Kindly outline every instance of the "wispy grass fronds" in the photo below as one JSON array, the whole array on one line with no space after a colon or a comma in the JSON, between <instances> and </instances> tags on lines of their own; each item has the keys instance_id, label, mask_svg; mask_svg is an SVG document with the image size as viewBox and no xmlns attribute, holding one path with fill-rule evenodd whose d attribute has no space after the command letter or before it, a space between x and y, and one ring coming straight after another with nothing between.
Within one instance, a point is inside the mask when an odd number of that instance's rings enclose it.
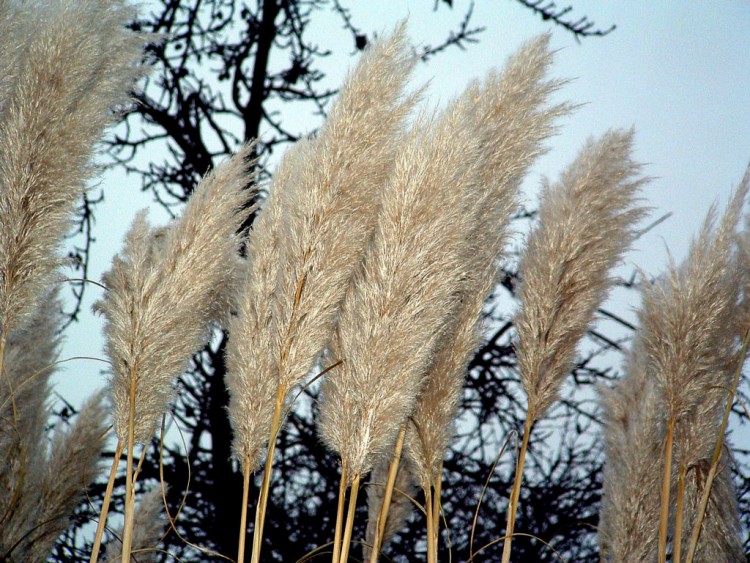
<instances>
[{"instance_id":1,"label":"wispy grass fronds","mask_svg":"<svg viewBox=\"0 0 750 563\"><path fill-rule=\"evenodd\" d=\"M405 85L416 58L408 52L403 23L393 35L373 45L347 79L318 137L298 153L303 155L293 182L273 195L267 210L284 220L270 220L259 227L274 226L279 232L262 235L268 241L275 241L279 265L274 268L275 280L263 272L254 278L273 284L273 290L250 283L247 287L248 303L240 306L237 322L233 323L232 342L227 352L228 363L239 372L229 377L232 398L230 409L233 421L257 416L259 402L268 399L265 393L258 395L243 374L256 369L255 363L267 364L250 378L275 381L274 408L267 434L250 437L244 430L236 433L234 451L242 451L241 461L246 480L260 458L257 449L268 440L266 479L270 478L273 447L290 390L303 381L331 337L338 310L374 225L381 189L392 166L399 140L404 134L404 121L413 106L414 97L405 97ZM248 346L247 336L253 326L267 333L255 338L266 346L252 349L251 355L267 356L262 360L242 361L237 349ZM268 325L260 325L258 316L252 313L257 298L261 295L273 295ZM264 511L264 484L258 511L261 518ZM269 386L266 380L260 387L266 390ZM262 534L262 519L257 528ZM256 544L254 558L259 556Z\"/></svg>"},{"instance_id":2,"label":"wispy grass fronds","mask_svg":"<svg viewBox=\"0 0 750 563\"><path fill-rule=\"evenodd\" d=\"M736 229L747 197L748 183L746 176L717 225L715 210L710 211L697 238L692 242L687 259L679 266L672 263L664 276L643 288L638 331L628 367L628 376L611 391L604 392L607 461L601 519L603 552L614 561L666 558L670 514L675 515L678 530L692 527L693 491L711 458L720 430L721 415L737 366L743 359L740 352L746 327L742 326L745 313L741 304L744 265L738 260ZM722 525L727 532L737 526L736 522L728 521ZM660 513L654 514L655 498L661 499ZM676 512L673 493L677 489L677 505L684 508ZM680 475L684 483L684 494L679 487ZM731 506L722 514L731 515Z\"/></svg>"},{"instance_id":3,"label":"wispy grass fronds","mask_svg":"<svg viewBox=\"0 0 750 563\"><path fill-rule=\"evenodd\" d=\"M25 478L28 482L25 494L19 500L17 520L14 516L15 539L20 541L10 554L10 560L29 561L44 561L48 557L57 538L70 525L69 517L84 497L86 489L99 475L100 465L100 456L104 443L103 437L107 429L108 405L100 391L85 402L72 426L68 428L57 428L52 439L52 443L45 460L27 468Z\"/></svg>"},{"instance_id":4,"label":"wispy grass fronds","mask_svg":"<svg viewBox=\"0 0 750 563\"><path fill-rule=\"evenodd\" d=\"M5 358L4 372L0 378L0 455L12 448L11 444L21 442L25 443L24 449L36 447L34 443L40 444L48 415L47 401L50 389L49 380L55 369L54 363L57 359L61 343L61 338L58 333L61 319L61 304L58 297L59 289L54 287L41 302L22 329L12 331L8 334ZM3 496L0 503L9 498ZM0 467L0 475L5 474Z\"/></svg>"},{"instance_id":5,"label":"wispy grass fronds","mask_svg":"<svg viewBox=\"0 0 750 563\"><path fill-rule=\"evenodd\" d=\"M661 398L649 369L647 353L639 337L634 343L627 360L627 375L611 388L600 388L600 401L603 413L606 464L604 474L598 540L602 557L607 562L656 561L658 542L658 530L660 514L658 500L661 481L661 473L658 461L662 458L666 423Z\"/></svg>"},{"instance_id":6,"label":"wispy grass fronds","mask_svg":"<svg viewBox=\"0 0 750 563\"><path fill-rule=\"evenodd\" d=\"M738 351L741 339L730 332L734 327L732 319L738 308L741 275L734 256L737 226L747 197L748 184L744 183L735 193L722 219L716 227L714 210L709 213L698 237L691 245L688 257L679 267L673 264L660 282L645 288L642 297L642 309L639 320L654 377L662 397L667 424L665 443L659 551L660 562L666 559L672 478L673 446L698 460L711 457L712 446L715 442L722 405L726 399L733 369L739 360ZM684 458L673 461L683 472L692 460Z\"/></svg>"},{"instance_id":7,"label":"wispy grass fronds","mask_svg":"<svg viewBox=\"0 0 750 563\"><path fill-rule=\"evenodd\" d=\"M410 137L400 148L394 171L384 190L383 202L373 240L343 304L333 355L345 362L323 380L319 427L322 438L331 449L339 454L348 469L350 480L370 470L379 460L389 457L401 428L413 410L445 319L455 304L455 289L465 271L462 256L468 219L464 211L469 207L468 188L473 186L475 176L466 165L481 157L479 140L464 119L471 101L463 96L437 119L418 121Z\"/></svg>"},{"instance_id":8,"label":"wispy grass fronds","mask_svg":"<svg viewBox=\"0 0 750 563\"><path fill-rule=\"evenodd\" d=\"M270 329L273 317L279 266L278 251L279 232L283 218L282 207L276 201L283 190L291 189L291 184L298 179L309 148L309 141L301 140L285 154L274 176L270 194L253 225L247 243L248 259L237 298L237 315L229 319L228 327L230 336L227 346L226 358L227 366L226 381L230 394L228 414L234 433L232 442L233 454L237 460L250 460L250 470L254 471L260 466L271 429L278 385L277 369L273 363L273 355L259 352L272 350L275 343Z\"/></svg>"},{"instance_id":9,"label":"wispy grass fronds","mask_svg":"<svg viewBox=\"0 0 750 563\"><path fill-rule=\"evenodd\" d=\"M731 468L733 461L730 454L725 453L721 458L719 471L711 486L709 501L702 524L702 532L696 548L693 561L704 563L723 561L739 562L747 560L742 540L742 529L737 499L739 495L733 482ZM695 529L699 504L707 482L705 478L708 471L708 464L704 462L699 465L690 467L686 480L685 497L684 503L685 509L684 521L686 531L691 531ZM682 553L689 554L690 534L683 534Z\"/></svg>"},{"instance_id":10,"label":"wispy grass fronds","mask_svg":"<svg viewBox=\"0 0 750 563\"><path fill-rule=\"evenodd\" d=\"M539 214L539 227L529 236L521 258L520 309L514 320L518 335L516 348L521 378L528 397L529 415L534 421L543 415L556 398L565 377L572 367L578 343L613 283L610 273L636 236L635 225L644 215L644 208L637 207L638 193L645 180L639 174L641 166L631 160L632 132L610 131L597 141L589 141L576 160L563 175L559 184L544 187Z\"/></svg>"},{"instance_id":11,"label":"wispy grass fronds","mask_svg":"<svg viewBox=\"0 0 750 563\"><path fill-rule=\"evenodd\" d=\"M132 552L135 560L139 563L154 563L160 560L162 554L157 549L158 543L168 523L163 500L162 487L158 486L142 494L136 507L132 543ZM121 543L119 539L115 539L108 545L105 557L101 558L102 563L114 563L121 560ZM122 528L114 535L118 538L122 538Z\"/></svg>"},{"instance_id":12,"label":"wispy grass fronds","mask_svg":"<svg viewBox=\"0 0 750 563\"><path fill-rule=\"evenodd\" d=\"M4 119L1 115L8 107L7 101L10 97L10 92L17 75L22 47L25 41L26 29L29 24L29 12L22 11L17 3L10 0L0 0L0 54L0 104L0 120Z\"/></svg>"},{"instance_id":13,"label":"wispy grass fronds","mask_svg":"<svg viewBox=\"0 0 750 563\"><path fill-rule=\"evenodd\" d=\"M640 176L640 165L631 160L632 131L610 131L597 141L590 140L556 186L545 186L539 211L539 224L529 237L521 258L520 309L513 320L517 331L516 353L521 378L528 400L525 428L516 466L516 474L509 504L502 563L510 561L512 538L526 450L534 421L543 416L557 397L565 377L572 367L577 347L598 308L607 295L614 281L610 273L636 236L635 224L645 215L645 209L637 206L639 190L646 180Z\"/></svg>"},{"instance_id":14,"label":"wispy grass fronds","mask_svg":"<svg viewBox=\"0 0 750 563\"><path fill-rule=\"evenodd\" d=\"M279 248L280 267L277 282L278 306L274 320L277 341L275 353L278 357L280 386L289 389L301 382L333 334L333 323L354 271L358 265L376 220L382 187L388 177L405 131L404 121L414 105L415 97L405 97L405 88L416 59L407 43L406 26L403 22L393 35L374 44L347 79L317 138L313 140L301 176L291 189L280 193L280 202L288 218L283 222Z\"/></svg>"},{"instance_id":15,"label":"wispy grass fronds","mask_svg":"<svg viewBox=\"0 0 750 563\"><path fill-rule=\"evenodd\" d=\"M76 202L81 196L94 169L90 163L92 152L104 128L114 116L111 109L127 102L127 93L141 72L139 66L146 37L125 28L135 13L124 1L83 0L79 2L51 1L33 1L24 5L25 16L11 8L11 17L22 17L23 41L4 52L3 57L15 57L13 82L2 87L7 93L0 110L0 260L0 326L4 331L23 324L48 288L63 260L58 251ZM11 41L19 38L11 34Z\"/></svg>"},{"instance_id":16,"label":"wispy grass fronds","mask_svg":"<svg viewBox=\"0 0 750 563\"><path fill-rule=\"evenodd\" d=\"M165 412L173 392L172 381L186 366L190 356L208 340L211 321L225 301L227 286L233 283L241 238L236 235L247 215L247 205L253 193L248 188L251 182L249 148L245 147L206 176L196 188L181 216L166 232L152 229L143 213L137 217L127 236L122 253L114 258L112 268L103 278L108 290L95 307L105 318L106 351L112 363L111 395L114 406L114 425L119 440L127 444L131 402L135 402L134 443L145 443L151 435L160 416Z\"/></svg>"},{"instance_id":17,"label":"wispy grass fronds","mask_svg":"<svg viewBox=\"0 0 750 563\"><path fill-rule=\"evenodd\" d=\"M439 479L438 471L453 434L453 422L456 416L468 362L480 343L481 331L479 323L484 301L496 282L497 269L502 258L509 229L510 216L517 203L517 194L522 180L534 159L544 151L543 141L554 132L554 119L570 109L567 104L549 105L549 96L562 82L545 77L553 57L549 49L549 35L543 35L527 44L511 57L502 72L494 72L480 85L476 85L463 95L474 101L466 118L483 144L480 157L468 166L474 167L476 176L475 199L470 202L473 223L466 234L465 275L459 287L460 297L456 311L446 321L448 328L439 343L416 409L412 417L405 450L415 464L421 486L427 490Z\"/></svg>"},{"instance_id":18,"label":"wispy grass fronds","mask_svg":"<svg viewBox=\"0 0 750 563\"><path fill-rule=\"evenodd\" d=\"M640 329L655 380L663 396L667 415L679 419L695 412L696 408L707 403L709 398L718 403L726 396L726 385L735 368L742 335L735 334L733 319L736 314L742 278L735 256L736 230L747 195L748 187L746 182L734 195L721 221L716 225L714 210L709 213L698 236L691 245L687 259L679 266L672 264L662 279L644 288L639 316Z\"/></svg>"},{"instance_id":19,"label":"wispy grass fronds","mask_svg":"<svg viewBox=\"0 0 750 563\"><path fill-rule=\"evenodd\" d=\"M410 460L404 457L400 461L388 512L379 548L383 549L402 528L414 510L413 500L417 494L416 480ZM375 545L378 532L378 521L383 505L385 488L388 477L389 464L387 459L377 464L373 469L367 489L368 520L366 530L365 542L363 546L363 560L368 561L371 557L372 546Z\"/></svg>"},{"instance_id":20,"label":"wispy grass fronds","mask_svg":"<svg viewBox=\"0 0 750 563\"><path fill-rule=\"evenodd\" d=\"M284 396L307 375L316 359L331 337L336 314L375 221L381 188L391 168L406 117L414 101L404 97L405 84L415 61L407 46L403 24L395 34L373 45L347 79L336 102L318 136L296 151L287 168L293 168L293 177L287 171L274 181L271 198L250 238L251 272L237 321L233 323L227 356L232 374L228 379L232 396L230 411L236 430L234 449L239 458L252 460L251 471L259 458L257 440L267 441L269 434L242 430L243 419L252 418L267 396L256 392L250 379L272 380ZM272 311L262 302L273 296ZM254 254L261 254L265 259L258 260ZM269 268L270 261L281 261Z\"/></svg>"}]
</instances>

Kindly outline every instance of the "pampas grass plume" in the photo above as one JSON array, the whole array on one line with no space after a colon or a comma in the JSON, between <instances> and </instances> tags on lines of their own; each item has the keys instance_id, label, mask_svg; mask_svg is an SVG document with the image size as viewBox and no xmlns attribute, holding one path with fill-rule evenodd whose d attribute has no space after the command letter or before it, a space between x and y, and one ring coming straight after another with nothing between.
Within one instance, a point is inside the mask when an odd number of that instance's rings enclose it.
<instances>
[{"instance_id":1,"label":"pampas grass plume","mask_svg":"<svg viewBox=\"0 0 750 563\"><path fill-rule=\"evenodd\" d=\"M460 298L455 311L446 321L447 330L440 340L422 392L407 435L405 451L415 465L421 486L427 490L437 479L444 453L450 442L468 362L480 343L481 332L479 322L485 299L495 284L497 271L509 233L510 214L516 206L520 184L534 158L544 151L543 142L554 130L554 119L570 110L569 104L548 105L549 95L561 85L560 81L546 79L546 72L552 60L548 35L542 35L522 47L510 58L502 72L493 72L481 85L476 85L463 95L474 101L466 118L472 125L476 134L482 141L483 149L478 160L465 165L474 167L476 179L467 211L473 218L466 234L465 275L459 287Z\"/></svg>"},{"instance_id":2,"label":"pampas grass plume","mask_svg":"<svg viewBox=\"0 0 750 563\"><path fill-rule=\"evenodd\" d=\"M701 488L696 480L710 462L720 428L721 414L734 371L741 360L739 348L746 329L747 312L741 303L745 265L740 259L744 252L737 252L737 227L747 196L750 176L746 175L717 226L715 210L709 211L698 237L692 242L687 259L679 266L672 263L664 276L655 282L644 285L639 313L639 328L627 365L627 376L611 389L601 391L604 412L606 462L604 476L600 542L603 555L613 561L656 559L660 517L658 502L663 475L663 464L653 462L664 458L664 443L669 421L673 419L675 440L674 465L691 469L686 478L684 517L685 530L691 529ZM710 509L704 521L706 544L699 544L698 560L731 560L739 548L737 511L729 500L734 496L728 464L725 464L711 491ZM686 548L690 538L687 533L682 539ZM676 478L673 474L671 488L676 488ZM699 554L713 553L708 559ZM724 555L714 559L722 549Z\"/></svg>"},{"instance_id":3,"label":"pampas grass plume","mask_svg":"<svg viewBox=\"0 0 750 563\"><path fill-rule=\"evenodd\" d=\"M303 381L331 337L338 310L373 227L380 196L379 191L391 168L406 117L415 99L404 97L404 88L415 59L407 52L404 24L393 35L373 45L347 79L338 98L318 137L293 150L274 182L270 199L250 237L250 266L246 289L240 300L239 315L230 328L230 343L227 350L230 415L235 431L234 454L252 469L258 467L271 427L275 403L287 401L289 391Z\"/></svg>"},{"instance_id":4,"label":"pampas grass plume","mask_svg":"<svg viewBox=\"0 0 750 563\"><path fill-rule=\"evenodd\" d=\"M473 176L464 164L480 157L480 141L466 125L465 116L471 101L462 97L435 120L417 120L410 137L401 148L392 174L383 192L383 202L372 242L343 304L333 351L334 357L345 360L342 365L328 374L323 382L319 430L328 447L338 453L350 471L350 478L368 472L376 462L389 456L401 428L413 410L447 313L454 306L456 285L464 271L460 257L466 225L467 187L472 185Z\"/></svg>"},{"instance_id":5,"label":"pampas grass plume","mask_svg":"<svg viewBox=\"0 0 750 563\"><path fill-rule=\"evenodd\" d=\"M95 144L113 115L111 109L127 102L127 92L141 72L139 65L146 37L124 28L135 13L124 1L85 0L73 2L60 0L48 2L32 1L20 11L9 5L3 9L5 22L20 19L16 32L3 37L2 68L10 71L10 79L0 81L0 90L5 96L0 107L0 283L0 329L22 325L53 280L63 260L57 250L68 229L75 202L81 197L94 169L89 163ZM19 41L23 30L22 41L6 49L5 41Z\"/></svg>"},{"instance_id":6,"label":"pampas grass plume","mask_svg":"<svg viewBox=\"0 0 750 563\"><path fill-rule=\"evenodd\" d=\"M19 500L17 518L13 518L18 543L13 552L13 560L34 561L44 561L48 557L57 538L68 526L74 510L84 498L86 489L98 476L109 411L103 392L98 392L85 402L72 426L67 429L56 429L46 458L29 467L25 477L28 482L26 493Z\"/></svg>"},{"instance_id":7,"label":"pampas grass plume","mask_svg":"<svg viewBox=\"0 0 750 563\"><path fill-rule=\"evenodd\" d=\"M656 560L659 519L659 490L661 482L660 464L655 461L662 457L665 423L660 399L655 382L648 372L647 353L640 341L636 340L628 356L626 376L611 388L600 387L600 402L603 412L604 434L605 466L598 540L603 560L616 562Z\"/></svg>"},{"instance_id":8,"label":"pampas grass plume","mask_svg":"<svg viewBox=\"0 0 750 563\"><path fill-rule=\"evenodd\" d=\"M645 180L639 176L640 166L631 160L632 132L610 131L597 141L589 141L575 161L563 175L559 184L545 187L539 212L539 226L529 237L521 258L520 274L522 281L519 291L520 309L515 318L518 337L516 348L521 378L528 397L529 414L533 421L542 416L556 398L565 376L571 369L578 343L613 283L610 273L636 236L635 225L644 215L645 209L636 206L639 191Z\"/></svg>"},{"instance_id":9,"label":"pampas grass plume","mask_svg":"<svg viewBox=\"0 0 750 563\"><path fill-rule=\"evenodd\" d=\"M113 260L113 267L103 278L108 290L95 307L105 318L106 351L112 363L111 395L114 406L114 422L118 440L127 443L131 385L131 378L135 376L135 443L143 443L149 439L159 418L165 411L173 393L172 382L186 366L190 358L206 341L217 312L226 307L227 293L233 286L241 238L236 234L248 215L248 204L253 192L247 189L252 181L249 159L251 148L245 147L207 175L196 188L181 216L166 232L151 229L144 213L139 214L126 238L123 252Z\"/></svg>"}]
</instances>

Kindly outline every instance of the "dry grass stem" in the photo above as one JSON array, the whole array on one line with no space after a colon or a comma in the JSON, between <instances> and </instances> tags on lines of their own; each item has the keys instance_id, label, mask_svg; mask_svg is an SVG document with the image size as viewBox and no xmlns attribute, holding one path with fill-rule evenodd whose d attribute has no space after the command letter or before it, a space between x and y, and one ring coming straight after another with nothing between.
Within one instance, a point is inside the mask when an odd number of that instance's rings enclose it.
<instances>
[{"instance_id":1,"label":"dry grass stem","mask_svg":"<svg viewBox=\"0 0 750 563\"><path fill-rule=\"evenodd\" d=\"M358 496L360 480L361 476L358 474L353 477L350 488L346 521L343 532L343 536L340 556L337 563L344 563L348 562L349 552L350 548L356 509L356 505Z\"/></svg>"},{"instance_id":2,"label":"dry grass stem","mask_svg":"<svg viewBox=\"0 0 750 563\"><path fill-rule=\"evenodd\" d=\"M341 470L337 508L337 513L333 544L333 552L332 563L336 563L339 561L341 552L341 544L343 532L346 493L348 488L348 477L346 465L342 463Z\"/></svg>"},{"instance_id":3,"label":"dry grass stem","mask_svg":"<svg viewBox=\"0 0 750 563\"><path fill-rule=\"evenodd\" d=\"M142 494L135 511L132 540L132 557L139 563L155 563L159 560L157 546L164 530L168 524L162 498L162 487L156 487ZM105 556L101 561L105 563L113 563L121 559L120 540L116 539L109 545ZM123 536L124 531L120 530L114 535L118 538Z\"/></svg>"},{"instance_id":4,"label":"dry grass stem","mask_svg":"<svg viewBox=\"0 0 750 563\"><path fill-rule=\"evenodd\" d=\"M406 429L406 424L400 432L396 442L392 459L386 464L381 462L373 471L371 475L371 483L368 487L368 523L366 533L366 539L363 550L364 559L374 563L378 561L380 552L386 543L398 530L411 511L410 503L398 498L393 504L393 493L395 488L403 487L408 488L414 472L408 466L408 460L402 460L402 451L405 439Z\"/></svg>"},{"instance_id":5,"label":"dry grass stem","mask_svg":"<svg viewBox=\"0 0 750 563\"><path fill-rule=\"evenodd\" d=\"M90 556L90 563L97 563L108 514L117 471L122 453L122 444L118 443L116 447L103 501L97 524L97 527Z\"/></svg>"},{"instance_id":6,"label":"dry grass stem","mask_svg":"<svg viewBox=\"0 0 750 563\"><path fill-rule=\"evenodd\" d=\"M247 532L247 518L249 495L250 481L251 473L249 470L249 464L246 460L242 467L243 477L243 487L241 511L237 563L243 563L245 556L245 547Z\"/></svg>"}]
</instances>

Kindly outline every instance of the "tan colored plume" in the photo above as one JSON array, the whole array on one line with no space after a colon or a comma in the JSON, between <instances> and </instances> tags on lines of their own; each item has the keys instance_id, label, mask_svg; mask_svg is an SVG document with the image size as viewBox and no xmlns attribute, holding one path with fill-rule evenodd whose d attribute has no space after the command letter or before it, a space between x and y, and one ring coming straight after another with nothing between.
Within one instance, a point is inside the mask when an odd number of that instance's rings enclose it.
<instances>
[{"instance_id":1,"label":"tan colored plume","mask_svg":"<svg viewBox=\"0 0 750 563\"><path fill-rule=\"evenodd\" d=\"M85 0L74 2L61 0L52 2L31 1L18 11L6 4L0 26L16 26L16 32L0 38L2 69L10 71L10 76L0 80L0 92L4 94L0 109L0 281L0 329L22 325L33 312L34 306L48 289L63 261L59 251L62 238L68 231L70 218L94 170L89 160L104 128L113 118L112 109L127 102L128 91L141 73L139 66L147 36L130 31L125 26L135 13L124 1ZM6 50L6 41L19 41Z\"/></svg>"},{"instance_id":2,"label":"tan colored plume","mask_svg":"<svg viewBox=\"0 0 750 563\"><path fill-rule=\"evenodd\" d=\"M406 41L404 24L393 35L373 45L348 77L319 135L295 148L272 185L270 198L250 236L250 269L244 294L240 297L239 314L230 327L230 341L227 351L230 415L235 433L234 453L253 468L257 467L269 436L276 400L287 402L289 391L304 380L330 339L341 302L373 228L380 197L380 189L390 172L407 116L415 99L405 96L405 83L415 62Z\"/></svg>"},{"instance_id":3,"label":"tan colored plume","mask_svg":"<svg viewBox=\"0 0 750 563\"><path fill-rule=\"evenodd\" d=\"M227 293L234 285L237 256L242 240L237 234L247 216L249 202L252 198L251 147L246 146L207 175L196 188L178 220L165 231L151 228L144 213L139 214L126 238L122 253L114 258L112 268L103 278L107 291L95 307L105 318L106 351L112 363L110 392L114 406L114 424L118 437L124 444L127 440L132 378L135 378L135 442L140 443L147 441L172 397L174 379L185 369L190 358L207 341L218 310L225 308Z\"/></svg>"},{"instance_id":4,"label":"tan colored plume","mask_svg":"<svg viewBox=\"0 0 750 563\"><path fill-rule=\"evenodd\" d=\"M672 416L675 421L671 493L672 505L676 497L677 471L682 464L687 470L685 499L683 545L687 549L701 487L697 484L706 473L720 429L720 420L733 374L741 360L740 347L746 329L747 310L741 297L748 267L741 259L744 254L736 231L750 185L750 175L746 174L717 226L713 208L709 213L697 238L692 242L688 256L679 266L672 263L664 276L653 283L644 283L639 314L639 327L627 367L628 375L612 389L603 391L606 459L602 510L600 516L600 546L608 561L655 560L658 551L659 503L667 423ZM711 492L709 506L722 506L707 513L703 529L723 533L721 541L707 540L706 544L699 544L698 559L704 560L700 554L724 552L724 556L714 560L730 560L737 551L739 523L735 506L727 500L733 496L729 466L726 460Z\"/></svg>"},{"instance_id":5,"label":"tan colored plume","mask_svg":"<svg viewBox=\"0 0 750 563\"><path fill-rule=\"evenodd\" d=\"M535 420L544 415L556 398L560 388L574 361L577 346L613 283L610 273L636 236L635 225L644 216L645 210L637 206L639 190L645 181L640 175L640 166L631 159L632 132L610 131L597 141L590 140L556 185L544 187L539 214L539 224L529 237L521 257L520 274L520 308L514 320L518 336L516 346L518 366L528 399L530 417Z\"/></svg>"},{"instance_id":6,"label":"tan colored plume","mask_svg":"<svg viewBox=\"0 0 750 563\"><path fill-rule=\"evenodd\" d=\"M390 541L404 526L414 509L414 500L417 495L416 478L413 472L413 467L408 459L402 459L399 465L394 488L383 535L381 550L386 547ZM363 544L363 561L369 561L371 556L371 550L376 538L378 517L382 508L389 466L388 460L384 460L373 468L367 488L367 498L368 516L365 540Z\"/></svg>"},{"instance_id":7,"label":"tan colored plume","mask_svg":"<svg viewBox=\"0 0 750 563\"><path fill-rule=\"evenodd\" d=\"M326 444L339 455L350 471L350 478L366 472L377 462L390 455L400 429L413 411L437 342L456 303L458 283L466 273L465 262L466 240L474 218L473 208L480 199L475 191L478 175L472 163L482 159L486 148L469 121L476 101L470 94L461 97L434 119L420 118L399 151L394 170L383 192L383 202L372 242L344 302L332 352L334 358L343 360L343 364L327 375L323 382L319 429Z\"/></svg>"},{"instance_id":8,"label":"tan colored plume","mask_svg":"<svg viewBox=\"0 0 750 563\"><path fill-rule=\"evenodd\" d=\"M568 104L549 105L549 95L561 85L560 81L547 79L546 74L552 60L548 35L542 35L522 47L510 58L502 72L492 72L483 83L475 85L462 95L473 101L466 119L484 145L479 159L467 164L475 169L474 196L467 211L473 217L466 234L465 273L458 290L460 297L455 310L446 321L446 331L438 343L434 358L410 426L404 451L415 465L421 486L429 490L430 484L435 482L446 449L451 439L468 362L480 343L481 329L479 322L485 299L496 282L496 275L509 232L510 215L516 205L520 183L536 156L544 152L543 141L553 133L555 119L570 109Z\"/></svg>"}]
</instances>

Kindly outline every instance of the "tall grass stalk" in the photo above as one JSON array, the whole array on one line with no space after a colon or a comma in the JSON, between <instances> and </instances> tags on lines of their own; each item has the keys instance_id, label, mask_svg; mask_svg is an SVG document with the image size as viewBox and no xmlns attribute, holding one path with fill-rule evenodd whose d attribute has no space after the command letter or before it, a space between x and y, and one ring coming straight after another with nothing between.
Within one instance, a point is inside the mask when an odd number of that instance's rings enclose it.
<instances>
[{"instance_id":1,"label":"tall grass stalk","mask_svg":"<svg viewBox=\"0 0 750 563\"><path fill-rule=\"evenodd\" d=\"M673 538L673 545L672 560L676 563L680 563L681 559L682 538L684 517L683 519L684 509L685 481L687 472L687 465L684 459L680 463L678 471L678 482L676 494L675 511L675 520Z\"/></svg>"},{"instance_id":2,"label":"tall grass stalk","mask_svg":"<svg viewBox=\"0 0 750 563\"><path fill-rule=\"evenodd\" d=\"M344 515L346 504L346 496L348 485L348 473L346 463L342 461L339 489L334 537L332 563L337 563L341 556L343 528L344 522Z\"/></svg>"},{"instance_id":3,"label":"tall grass stalk","mask_svg":"<svg viewBox=\"0 0 750 563\"><path fill-rule=\"evenodd\" d=\"M740 358L735 371L733 380L725 406L712 458L711 464L701 496L698 510L690 540L689 548L684 563L693 563L701 533L704 519L711 494L711 490L718 473L724 445L724 438L732 408L742 373L742 368L750 346L750 326L744 337Z\"/></svg>"},{"instance_id":4,"label":"tall grass stalk","mask_svg":"<svg viewBox=\"0 0 750 563\"><path fill-rule=\"evenodd\" d=\"M341 552L338 563L347 563L351 544L353 528L355 517L358 494L361 475L358 472L353 478L350 487L348 506L346 521L344 528Z\"/></svg>"},{"instance_id":5,"label":"tall grass stalk","mask_svg":"<svg viewBox=\"0 0 750 563\"><path fill-rule=\"evenodd\" d=\"M118 441L115 451L106 488L98 521L97 528L94 539L90 556L90 563L96 563L98 559L110 504L117 472L123 448L122 444Z\"/></svg>"},{"instance_id":6,"label":"tall grass stalk","mask_svg":"<svg viewBox=\"0 0 750 563\"><path fill-rule=\"evenodd\" d=\"M382 546L384 537L393 493L399 469L406 432L407 425L405 424L399 434L396 443L393 458L389 463L387 477L383 494L383 501L378 515L376 532L375 537L375 542L371 549L370 563L377 563Z\"/></svg>"},{"instance_id":7,"label":"tall grass stalk","mask_svg":"<svg viewBox=\"0 0 750 563\"><path fill-rule=\"evenodd\" d=\"M502 563L508 563L510 559L512 547L512 537L514 532L516 513L520 495L520 491L527 449L534 420L535 420L531 406L529 405L526 415L526 421L521 446L519 451L515 468L515 474L508 507L506 523L506 529L503 548Z\"/></svg>"},{"instance_id":8,"label":"tall grass stalk","mask_svg":"<svg viewBox=\"0 0 750 563\"><path fill-rule=\"evenodd\" d=\"M436 534L435 532L436 528L433 506L434 501L432 487L423 490L425 497L426 534L427 556L427 563L436 563L437 557Z\"/></svg>"},{"instance_id":9,"label":"tall grass stalk","mask_svg":"<svg viewBox=\"0 0 750 563\"><path fill-rule=\"evenodd\" d=\"M259 563L262 544L263 532L270 485L275 448L278 435L281 427L282 417L282 412L286 393L285 389L280 387L277 392L276 405L272 421L271 430L263 475L262 483L259 495L259 500L256 508L255 527L253 539L252 563ZM245 475L245 480L249 479L249 475ZM238 562L241 561L238 556Z\"/></svg>"},{"instance_id":10,"label":"tall grass stalk","mask_svg":"<svg viewBox=\"0 0 750 563\"><path fill-rule=\"evenodd\" d=\"M239 536L238 547L237 563L243 563L245 555L245 548L247 532L247 518L249 495L251 468L250 461L245 459L242 465L243 479L243 486Z\"/></svg>"},{"instance_id":11,"label":"tall grass stalk","mask_svg":"<svg viewBox=\"0 0 750 563\"><path fill-rule=\"evenodd\" d=\"M136 373L137 365L134 365L131 370L130 379L130 409L128 427L126 482L126 488L124 522L122 542L122 563L130 563L130 555L134 520L135 516L135 477L133 473L133 452L135 445L135 436L136 410L135 406L136 396ZM113 466L116 462L113 459Z\"/></svg>"},{"instance_id":12,"label":"tall grass stalk","mask_svg":"<svg viewBox=\"0 0 750 563\"><path fill-rule=\"evenodd\" d=\"M664 461L662 481L662 486L660 496L660 511L659 532L658 555L659 563L665 563L667 556L668 528L670 509L670 499L672 468L673 446L675 422L674 416L670 416L667 425L667 429L664 446L663 461Z\"/></svg>"},{"instance_id":13,"label":"tall grass stalk","mask_svg":"<svg viewBox=\"0 0 750 563\"><path fill-rule=\"evenodd\" d=\"M440 463L436 479L433 486L433 493L434 497L433 504L433 521L435 524L435 529L434 533L435 537L435 556L437 560L437 552L439 548L439 540L440 534L439 534L442 511L442 477L443 463Z\"/></svg>"}]
</instances>

